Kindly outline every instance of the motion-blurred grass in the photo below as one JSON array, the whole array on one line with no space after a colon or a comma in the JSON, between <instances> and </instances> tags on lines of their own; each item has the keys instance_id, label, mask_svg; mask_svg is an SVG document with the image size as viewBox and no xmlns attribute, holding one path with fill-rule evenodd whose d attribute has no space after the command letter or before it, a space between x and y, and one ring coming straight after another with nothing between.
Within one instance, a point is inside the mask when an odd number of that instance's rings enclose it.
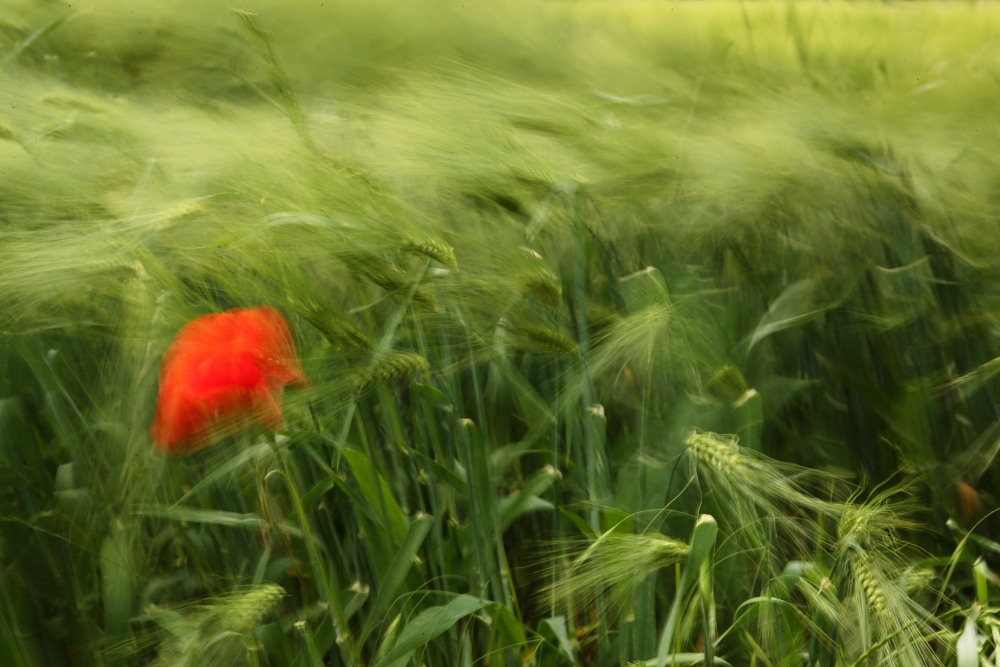
<instances>
[{"instance_id":1,"label":"motion-blurred grass","mask_svg":"<svg viewBox=\"0 0 1000 667\"><path fill-rule=\"evenodd\" d=\"M428 2L243 2L4 1L0 22L0 665L667 665L975 665L998 657L996 502L998 297L1000 108L1000 9L989 3L908 3ZM286 394L287 433L249 432L182 459L162 458L149 442L160 357L177 329L198 314L267 302L289 316L312 387Z\"/></svg>"}]
</instances>

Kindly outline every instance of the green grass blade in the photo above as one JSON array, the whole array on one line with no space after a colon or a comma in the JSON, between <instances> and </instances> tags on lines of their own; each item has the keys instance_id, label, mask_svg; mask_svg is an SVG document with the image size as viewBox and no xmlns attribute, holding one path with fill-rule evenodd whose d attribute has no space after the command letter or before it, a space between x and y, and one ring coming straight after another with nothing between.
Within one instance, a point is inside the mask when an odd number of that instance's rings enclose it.
<instances>
[{"instance_id":1,"label":"green grass blade","mask_svg":"<svg viewBox=\"0 0 1000 667\"><path fill-rule=\"evenodd\" d=\"M702 515L696 522L690 543L690 552L682 572L670 611L661 634L655 667L666 667L673 652L681 621L681 615L696 585L698 585L704 575L703 568L711 570L718 529L718 524L711 515ZM706 643L710 640L706 636Z\"/></svg>"},{"instance_id":2,"label":"green grass blade","mask_svg":"<svg viewBox=\"0 0 1000 667\"><path fill-rule=\"evenodd\" d=\"M490 603L485 600L466 595L462 595L455 598L445 605L428 608L408 621L390 647L382 651L378 659L373 663L372 667L388 667L420 648L448 630L463 618L478 611Z\"/></svg>"},{"instance_id":3,"label":"green grass blade","mask_svg":"<svg viewBox=\"0 0 1000 667\"><path fill-rule=\"evenodd\" d=\"M388 609L395 599L405 579L412 568L418 552L434 522L434 518L428 515L419 515L410 522L406 536L396 552L393 560L378 585L378 592L372 606L367 612L368 620L361 636L362 642L381 621Z\"/></svg>"},{"instance_id":4,"label":"green grass blade","mask_svg":"<svg viewBox=\"0 0 1000 667\"><path fill-rule=\"evenodd\" d=\"M956 659L956 667L978 667L980 663L979 652L979 634L976 625L976 620L978 615L977 611L974 609L969 612L963 625L963 628L957 639L955 647Z\"/></svg>"},{"instance_id":5,"label":"green grass blade","mask_svg":"<svg viewBox=\"0 0 1000 667\"><path fill-rule=\"evenodd\" d=\"M131 532L126 526L116 522L102 542L100 560L105 629L111 642L117 642L128 636L129 624L133 615L135 566L135 561L131 539Z\"/></svg>"}]
</instances>

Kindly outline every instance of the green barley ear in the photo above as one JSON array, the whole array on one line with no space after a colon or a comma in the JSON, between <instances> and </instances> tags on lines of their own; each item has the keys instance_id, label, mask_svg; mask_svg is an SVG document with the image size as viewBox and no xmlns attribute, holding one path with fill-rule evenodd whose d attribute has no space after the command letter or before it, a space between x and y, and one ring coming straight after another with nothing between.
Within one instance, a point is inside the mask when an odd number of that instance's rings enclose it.
<instances>
[{"instance_id":1,"label":"green barley ear","mask_svg":"<svg viewBox=\"0 0 1000 667\"><path fill-rule=\"evenodd\" d=\"M916 524L907 517L915 508L912 500L903 494L906 488L893 488L876 495L871 499L863 503L844 504L837 530L839 552L843 553L850 548L889 550L894 552L900 550L904 545L898 536L900 531L916 528Z\"/></svg>"},{"instance_id":2,"label":"green barley ear","mask_svg":"<svg viewBox=\"0 0 1000 667\"><path fill-rule=\"evenodd\" d=\"M431 259L446 267L453 269L457 268L457 260L453 248L437 238L427 236L418 238L406 238L403 242L403 248L411 253Z\"/></svg>"},{"instance_id":3,"label":"green barley ear","mask_svg":"<svg viewBox=\"0 0 1000 667\"><path fill-rule=\"evenodd\" d=\"M397 293L404 294L412 291L412 296L415 301L426 303L431 301L431 294L422 284L415 284L421 277L417 274L412 274L406 271L395 262L393 256L384 256L378 253L359 250L346 251L336 255L348 269L389 293Z\"/></svg>"},{"instance_id":4,"label":"green barley ear","mask_svg":"<svg viewBox=\"0 0 1000 667\"><path fill-rule=\"evenodd\" d=\"M759 614L755 635L767 655L789 656L802 654L811 643L814 647L821 645L828 650L834 650L837 644L836 628L841 627L845 621L844 604L840 598L837 584L831 577L830 570L817 562L794 560L786 564L782 572L768 583L765 594L754 600Z\"/></svg>"},{"instance_id":5,"label":"green barley ear","mask_svg":"<svg viewBox=\"0 0 1000 667\"><path fill-rule=\"evenodd\" d=\"M573 358L578 357L580 353L579 345L568 335L556 329L542 325L520 322L515 325L512 332L514 335L510 341L511 345L518 347L524 351L540 353Z\"/></svg>"},{"instance_id":6,"label":"green barley ear","mask_svg":"<svg viewBox=\"0 0 1000 667\"><path fill-rule=\"evenodd\" d=\"M911 598L908 589L915 589L899 576L911 561L906 555L910 548L899 536L900 531L912 528L914 524L906 517L912 503L908 499L896 500L902 489L891 489L864 503L845 505L837 530L836 554L846 569L847 599L850 622L844 625L845 646L859 658L871 659L880 664L893 664L905 667L932 666L942 664L933 649L932 638L936 631L931 614L922 608ZM927 574L917 576L917 582L926 581Z\"/></svg>"},{"instance_id":7,"label":"green barley ear","mask_svg":"<svg viewBox=\"0 0 1000 667\"><path fill-rule=\"evenodd\" d=\"M154 213L149 220L149 229L153 231L159 231L168 229L176 223L183 220L201 215L205 213L205 207L199 199L189 199Z\"/></svg>"},{"instance_id":8,"label":"green barley ear","mask_svg":"<svg viewBox=\"0 0 1000 667\"><path fill-rule=\"evenodd\" d=\"M932 568L918 568L916 569L909 569L902 573L900 577L900 585L908 596L914 596L932 589L932 584L937 579L937 574Z\"/></svg>"},{"instance_id":9,"label":"green barley ear","mask_svg":"<svg viewBox=\"0 0 1000 667\"><path fill-rule=\"evenodd\" d=\"M742 373L735 366L727 365L717 371L708 383L707 388L711 395L722 402L731 404L736 403L742 399L750 389Z\"/></svg>"},{"instance_id":10,"label":"green barley ear","mask_svg":"<svg viewBox=\"0 0 1000 667\"><path fill-rule=\"evenodd\" d=\"M799 548L807 548L822 533L817 520L821 517L838 517L843 509L841 504L819 498L811 491L831 493L841 481L833 475L770 459L759 452L740 446L737 437L694 431L686 440L687 454L693 461L707 499L712 502L713 512L733 533L736 544L755 553L774 553L776 537L789 540Z\"/></svg>"},{"instance_id":11,"label":"green barley ear","mask_svg":"<svg viewBox=\"0 0 1000 667\"><path fill-rule=\"evenodd\" d=\"M399 268L389 261L375 253L352 250L338 255L345 265L354 272L365 277L374 284L389 292L405 289L409 283L407 276Z\"/></svg>"},{"instance_id":12,"label":"green barley ear","mask_svg":"<svg viewBox=\"0 0 1000 667\"><path fill-rule=\"evenodd\" d=\"M403 378L428 369L429 364L426 358L416 353L405 351L390 351L380 356L370 370L357 376L354 383L360 388L366 388L377 383L389 383L397 379Z\"/></svg>"},{"instance_id":13,"label":"green barley ear","mask_svg":"<svg viewBox=\"0 0 1000 667\"><path fill-rule=\"evenodd\" d=\"M547 269L537 269L525 272L518 277L521 292L525 294L531 294L550 307L557 307L562 301L562 287L556 275Z\"/></svg>"},{"instance_id":14,"label":"green barley ear","mask_svg":"<svg viewBox=\"0 0 1000 667\"><path fill-rule=\"evenodd\" d=\"M232 9L235 14L244 27L255 40L260 53L266 64L270 82L276 91L278 104L300 136L307 145L312 145L307 132L305 116L302 110L298 96L293 88L285 71L279 64L273 40L258 19L258 15L244 10Z\"/></svg>"},{"instance_id":15,"label":"green barley ear","mask_svg":"<svg viewBox=\"0 0 1000 667\"><path fill-rule=\"evenodd\" d=\"M544 588L540 595L542 601L557 607L569 604L587 607L594 603L601 595L607 593L611 602L617 605L623 605L638 586L659 569L685 559L690 551L687 543L656 533L630 534L609 532L603 534L574 557L559 579Z\"/></svg>"},{"instance_id":16,"label":"green barley ear","mask_svg":"<svg viewBox=\"0 0 1000 667\"><path fill-rule=\"evenodd\" d=\"M160 644L157 660L150 664L154 667L223 667L227 665L244 664L248 652L256 650L256 641L253 636L254 630L286 593L280 586L269 584L217 598L188 612L176 612L152 606L147 610L147 615L171 636Z\"/></svg>"},{"instance_id":17,"label":"green barley ear","mask_svg":"<svg viewBox=\"0 0 1000 667\"><path fill-rule=\"evenodd\" d=\"M590 376L597 379L621 378L626 372L632 376L638 389L653 391L663 388L673 393L697 381L697 374L693 369L711 354L710 347L711 331L692 309L693 302L673 299L670 295L664 278L657 270L650 268L619 279L616 286L621 298L623 314L594 312L590 307L586 310L593 335L588 345L587 362ZM568 391L567 402L575 400L574 392Z\"/></svg>"},{"instance_id":18,"label":"green barley ear","mask_svg":"<svg viewBox=\"0 0 1000 667\"><path fill-rule=\"evenodd\" d=\"M887 599L887 590L892 586L891 582L883 580L880 565L867 551L855 555L853 562L853 571L855 579L855 585L859 587L870 610L883 622L890 622Z\"/></svg>"},{"instance_id":19,"label":"green barley ear","mask_svg":"<svg viewBox=\"0 0 1000 667\"><path fill-rule=\"evenodd\" d=\"M844 651L858 660L853 664L891 664L903 667L934 667L942 664L934 649L934 637L940 629L936 625L934 617L908 596L898 577L899 568L906 562L900 554L877 551L854 550L848 561L850 566L845 604L848 611L842 630Z\"/></svg>"},{"instance_id":20,"label":"green barley ear","mask_svg":"<svg viewBox=\"0 0 1000 667\"><path fill-rule=\"evenodd\" d=\"M589 303L587 306L587 320L594 331L597 338L601 338L605 332L620 324L623 319L621 315L612 308L598 303Z\"/></svg>"},{"instance_id":21,"label":"green barley ear","mask_svg":"<svg viewBox=\"0 0 1000 667\"><path fill-rule=\"evenodd\" d=\"M698 462L712 471L737 481L750 481L752 462L740 449L737 436L720 436L716 434L693 431L686 440L687 449Z\"/></svg>"},{"instance_id":22,"label":"green barley ear","mask_svg":"<svg viewBox=\"0 0 1000 667\"><path fill-rule=\"evenodd\" d=\"M346 317L326 314L318 311L313 311L306 316L308 320L324 337L334 348L361 351L370 351L374 346L372 339L363 331Z\"/></svg>"},{"instance_id":23,"label":"green barley ear","mask_svg":"<svg viewBox=\"0 0 1000 667\"><path fill-rule=\"evenodd\" d=\"M686 440L687 450L696 462L698 469L707 473L712 479L721 483L714 488L722 494L739 494L747 501L775 516L786 516L788 505L820 514L838 516L843 512L843 505L818 498L806 491L806 483L836 485L840 480L834 475L774 460L758 452L740 446L736 435L722 435L694 430Z\"/></svg>"}]
</instances>

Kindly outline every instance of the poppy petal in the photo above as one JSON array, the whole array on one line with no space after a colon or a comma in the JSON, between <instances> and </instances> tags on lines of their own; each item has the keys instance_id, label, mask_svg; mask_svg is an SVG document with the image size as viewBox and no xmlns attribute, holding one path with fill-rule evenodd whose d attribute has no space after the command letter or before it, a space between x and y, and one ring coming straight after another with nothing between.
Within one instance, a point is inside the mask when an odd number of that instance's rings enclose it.
<instances>
[{"instance_id":1,"label":"poppy petal","mask_svg":"<svg viewBox=\"0 0 1000 667\"><path fill-rule=\"evenodd\" d=\"M164 357L161 369L160 394L155 418L150 431L153 441L162 452L178 455L211 443L225 427L252 419L269 429L281 428L284 422L280 401L285 383L307 384L307 378L295 353L291 331L281 312L267 305L258 308L238 309L197 317L180 330Z\"/></svg>"}]
</instances>

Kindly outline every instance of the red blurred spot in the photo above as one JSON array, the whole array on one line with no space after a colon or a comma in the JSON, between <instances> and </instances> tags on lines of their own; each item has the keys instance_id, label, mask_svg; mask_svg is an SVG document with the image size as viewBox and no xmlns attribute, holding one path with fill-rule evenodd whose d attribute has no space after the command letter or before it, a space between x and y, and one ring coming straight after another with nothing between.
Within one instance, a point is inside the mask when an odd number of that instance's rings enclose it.
<instances>
[{"instance_id":1,"label":"red blurred spot","mask_svg":"<svg viewBox=\"0 0 1000 667\"><path fill-rule=\"evenodd\" d=\"M251 419L272 430L280 428L284 423L280 403L285 384L306 385L307 379L296 355L290 329L283 315L272 307L262 306L257 308L235 309L194 319L181 329L165 354L161 368L159 401L151 432L152 439L161 452L178 456L209 444L225 433L227 429Z\"/></svg>"}]
</instances>

